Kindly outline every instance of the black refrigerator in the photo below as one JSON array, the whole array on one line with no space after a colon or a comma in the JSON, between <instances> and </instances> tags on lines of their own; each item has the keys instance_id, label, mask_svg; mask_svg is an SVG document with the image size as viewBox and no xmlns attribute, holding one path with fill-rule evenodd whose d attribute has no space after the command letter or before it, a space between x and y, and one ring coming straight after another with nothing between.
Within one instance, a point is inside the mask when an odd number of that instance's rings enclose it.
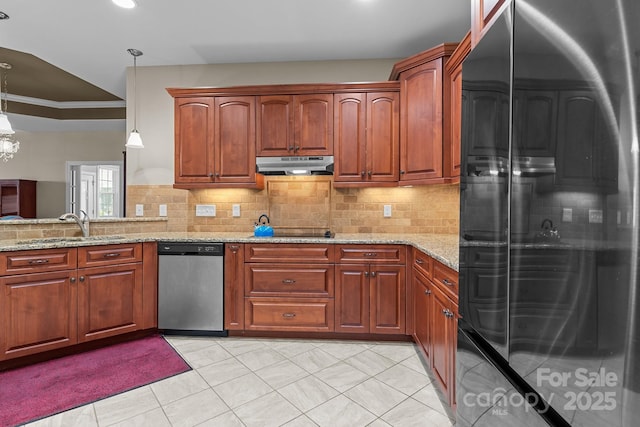
<instances>
[{"instance_id":1,"label":"black refrigerator","mask_svg":"<svg viewBox=\"0 0 640 427\"><path fill-rule=\"evenodd\" d=\"M638 283L640 183L638 126L640 90L640 1L634 0L513 0L465 59L462 74L462 164L460 186L460 312L456 366L457 426L640 426L640 325Z\"/></svg>"}]
</instances>

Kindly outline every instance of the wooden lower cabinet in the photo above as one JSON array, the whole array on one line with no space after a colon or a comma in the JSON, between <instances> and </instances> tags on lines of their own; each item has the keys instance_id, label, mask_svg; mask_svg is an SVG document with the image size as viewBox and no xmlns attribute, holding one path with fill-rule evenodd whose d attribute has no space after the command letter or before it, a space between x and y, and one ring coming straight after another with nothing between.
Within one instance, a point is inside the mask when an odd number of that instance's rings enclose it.
<instances>
[{"instance_id":1,"label":"wooden lower cabinet","mask_svg":"<svg viewBox=\"0 0 640 427\"><path fill-rule=\"evenodd\" d=\"M84 342L135 331L141 329L140 325L142 321L142 267L141 263L78 269L78 342Z\"/></svg>"},{"instance_id":2,"label":"wooden lower cabinet","mask_svg":"<svg viewBox=\"0 0 640 427\"><path fill-rule=\"evenodd\" d=\"M0 298L0 325L0 341L1 349L0 360L29 355L68 346L77 343L77 286L74 269L65 271L40 273L12 276L0 278L1 293Z\"/></svg>"},{"instance_id":3,"label":"wooden lower cabinet","mask_svg":"<svg viewBox=\"0 0 640 427\"><path fill-rule=\"evenodd\" d=\"M286 331L306 331L329 332L333 331L334 304L333 299L323 298L246 298L245 309L245 322L247 330Z\"/></svg>"},{"instance_id":4,"label":"wooden lower cabinet","mask_svg":"<svg viewBox=\"0 0 640 427\"><path fill-rule=\"evenodd\" d=\"M0 253L0 345L0 360L6 360L62 348L78 343L156 327L157 299L157 254L154 242L55 249L48 249ZM149 272L148 277L143 277L145 270Z\"/></svg>"},{"instance_id":5,"label":"wooden lower cabinet","mask_svg":"<svg viewBox=\"0 0 640 427\"><path fill-rule=\"evenodd\" d=\"M431 324L431 368L432 372L436 378L440 387L450 406L455 406L455 357L456 351L458 306L452 302L446 294L437 286L432 286Z\"/></svg>"},{"instance_id":6,"label":"wooden lower cabinet","mask_svg":"<svg viewBox=\"0 0 640 427\"><path fill-rule=\"evenodd\" d=\"M224 271L224 321L225 329L230 330L244 330L244 244L233 244L225 244Z\"/></svg>"},{"instance_id":7,"label":"wooden lower cabinet","mask_svg":"<svg viewBox=\"0 0 640 427\"><path fill-rule=\"evenodd\" d=\"M430 360L431 348L431 326L432 300L433 286L428 279L421 274L416 268L413 272L412 292L413 310L414 315L413 320L413 331L412 335L416 343L424 355L426 360Z\"/></svg>"}]
</instances>

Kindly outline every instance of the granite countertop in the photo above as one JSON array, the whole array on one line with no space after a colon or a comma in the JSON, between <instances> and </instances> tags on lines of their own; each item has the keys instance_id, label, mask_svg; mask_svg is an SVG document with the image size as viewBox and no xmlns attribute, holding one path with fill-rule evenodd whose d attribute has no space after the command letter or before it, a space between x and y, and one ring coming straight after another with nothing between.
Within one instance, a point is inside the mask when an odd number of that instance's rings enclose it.
<instances>
[{"instance_id":1,"label":"granite countertop","mask_svg":"<svg viewBox=\"0 0 640 427\"><path fill-rule=\"evenodd\" d=\"M84 238L80 237L60 238L41 238L17 240L6 240L0 241L0 252L52 248L88 246L151 241L224 242L251 243L261 242L266 243L320 243L343 244L405 244L415 247L454 270L458 271L458 235L440 234L417 234L363 233L351 234L337 233L333 238L281 237L254 237L251 232L167 232L163 233L148 233L95 236Z\"/></svg>"}]
</instances>

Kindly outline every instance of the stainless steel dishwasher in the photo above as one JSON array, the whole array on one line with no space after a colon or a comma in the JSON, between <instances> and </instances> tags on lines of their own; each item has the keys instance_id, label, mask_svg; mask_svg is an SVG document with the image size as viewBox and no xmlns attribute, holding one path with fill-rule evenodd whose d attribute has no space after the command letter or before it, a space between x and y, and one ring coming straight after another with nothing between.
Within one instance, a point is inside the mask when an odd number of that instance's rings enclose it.
<instances>
[{"instance_id":1,"label":"stainless steel dishwasher","mask_svg":"<svg viewBox=\"0 0 640 427\"><path fill-rule=\"evenodd\" d=\"M158 285L158 328L166 333L193 335L209 335L226 336L228 332L224 328L224 243L176 242L158 242Z\"/></svg>"}]
</instances>

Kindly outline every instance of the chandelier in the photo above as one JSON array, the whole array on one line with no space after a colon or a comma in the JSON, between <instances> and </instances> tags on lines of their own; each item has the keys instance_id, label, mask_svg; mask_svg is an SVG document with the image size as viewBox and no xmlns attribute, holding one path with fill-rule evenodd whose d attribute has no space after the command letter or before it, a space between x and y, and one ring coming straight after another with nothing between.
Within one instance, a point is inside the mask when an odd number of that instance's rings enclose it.
<instances>
[{"instance_id":1,"label":"chandelier","mask_svg":"<svg viewBox=\"0 0 640 427\"><path fill-rule=\"evenodd\" d=\"M7 63L0 63L0 69L2 69L3 75L2 81L3 85L2 92L0 92L0 158L5 162L14 157L14 154L19 150L19 143L14 136L15 132L10 123L6 114L7 110L7 99L8 95L7 88L7 75L12 66ZM1 107L4 100L4 111ZM4 99L2 99L2 95L4 95Z\"/></svg>"}]
</instances>

